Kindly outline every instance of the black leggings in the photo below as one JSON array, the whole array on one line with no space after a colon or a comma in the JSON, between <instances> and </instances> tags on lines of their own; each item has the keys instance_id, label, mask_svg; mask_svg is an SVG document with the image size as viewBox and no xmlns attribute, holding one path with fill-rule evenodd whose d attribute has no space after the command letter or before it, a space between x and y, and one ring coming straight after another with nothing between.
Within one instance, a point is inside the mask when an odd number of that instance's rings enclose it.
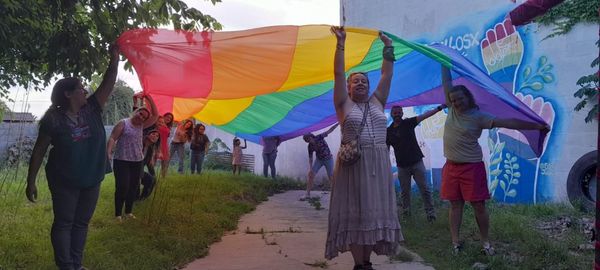
<instances>
[{"instance_id":1,"label":"black leggings","mask_svg":"<svg viewBox=\"0 0 600 270\"><path fill-rule=\"evenodd\" d=\"M122 212L123 204L125 204L125 213L128 214L132 212L133 204L138 195L142 168L142 161L130 161L116 160L113 161L113 166L115 181L115 216L122 216Z\"/></svg>"}]
</instances>

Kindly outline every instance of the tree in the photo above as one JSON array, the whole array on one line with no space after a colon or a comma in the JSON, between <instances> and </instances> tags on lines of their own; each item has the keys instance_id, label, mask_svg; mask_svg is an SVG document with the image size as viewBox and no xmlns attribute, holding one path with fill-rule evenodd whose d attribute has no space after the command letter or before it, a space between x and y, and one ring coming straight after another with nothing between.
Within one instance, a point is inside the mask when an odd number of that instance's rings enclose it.
<instances>
[{"instance_id":1,"label":"tree","mask_svg":"<svg viewBox=\"0 0 600 270\"><path fill-rule=\"evenodd\" d=\"M31 87L39 91L49 85L50 80L56 75L77 76L89 80L94 73L105 69L108 63L108 47L124 31L134 28L155 28L171 23L174 28L193 31L214 29L220 30L221 26L214 18L186 5L182 0L62 0L50 1L28 0L0 0L0 56L0 97L6 97L10 87L16 86ZM222 0L210 0L214 5Z\"/></svg>"},{"instance_id":2,"label":"tree","mask_svg":"<svg viewBox=\"0 0 600 270\"><path fill-rule=\"evenodd\" d=\"M3 121L4 114L7 112L10 112L10 110L6 104L3 100L0 100L0 122Z\"/></svg>"},{"instance_id":3,"label":"tree","mask_svg":"<svg viewBox=\"0 0 600 270\"><path fill-rule=\"evenodd\" d=\"M133 102L132 98L134 94L134 90L130 87L122 80L117 80L113 91L106 104L102 117L104 125L113 125L122 119L129 117L131 114L133 106Z\"/></svg>"},{"instance_id":4,"label":"tree","mask_svg":"<svg viewBox=\"0 0 600 270\"><path fill-rule=\"evenodd\" d=\"M574 94L575 97L582 99L575 107L575 111L579 111L585 108L589 105L590 109L585 119L585 122L591 122L595 119L598 114L599 110L598 97L598 90L600 86L599 72L596 72L589 75L581 77L577 82L577 85L580 87ZM600 57L596 57L591 63L591 67L597 70L599 69ZM600 39L596 43L600 50Z\"/></svg>"},{"instance_id":5,"label":"tree","mask_svg":"<svg viewBox=\"0 0 600 270\"><path fill-rule=\"evenodd\" d=\"M563 3L552 9L548 13L535 20L540 24L548 26L554 26L554 31L545 38L548 38L569 33L576 24L583 23L593 23L597 25L600 21L598 14L600 7L600 2L597 0L570 0ZM586 122L590 122L595 119L599 112L598 101L598 88L600 84L598 70L600 58L596 57L591 64L591 68L596 68L597 72L587 75L582 76L576 83L579 87L574 93L574 97L582 99L574 108L577 112L588 107L590 108L585 119ZM600 47L600 39L595 44Z\"/></svg>"}]
</instances>

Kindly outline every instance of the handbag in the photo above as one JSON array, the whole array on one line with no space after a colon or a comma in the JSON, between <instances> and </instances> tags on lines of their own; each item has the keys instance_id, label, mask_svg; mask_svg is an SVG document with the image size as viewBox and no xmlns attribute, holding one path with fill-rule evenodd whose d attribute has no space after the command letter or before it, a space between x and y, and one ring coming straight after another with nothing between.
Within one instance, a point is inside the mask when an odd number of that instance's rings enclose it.
<instances>
[{"instance_id":1,"label":"handbag","mask_svg":"<svg viewBox=\"0 0 600 270\"><path fill-rule=\"evenodd\" d=\"M360 126L357 131L355 138L347 142L342 142L339 149L338 154L338 158L343 166L349 166L355 163L360 159L361 155L361 150L359 137L366 122L366 117L369 110L369 103L367 103L365 110L363 113L363 118Z\"/></svg>"}]
</instances>

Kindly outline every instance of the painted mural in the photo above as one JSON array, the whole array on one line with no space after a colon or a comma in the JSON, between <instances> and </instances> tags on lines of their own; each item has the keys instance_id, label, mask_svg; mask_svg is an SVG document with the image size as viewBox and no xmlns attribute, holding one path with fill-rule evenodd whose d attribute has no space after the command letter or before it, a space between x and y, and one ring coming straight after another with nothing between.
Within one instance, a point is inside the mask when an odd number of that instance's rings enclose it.
<instances>
[{"instance_id":1,"label":"painted mural","mask_svg":"<svg viewBox=\"0 0 600 270\"><path fill-rule=\"evenodd\" d=\"M539 158L532 152L525 139L519 132L505 129L492 129L480 139L488 169L489 189L492 196L496 201L511 203L534 203L548 201L554 196L549 177L552 166L550 156L559 154L560 148L557 143L564 139L557 130L561 129L560 107L556 100L556 83L559 78L551 57L536 49L536 45L545 37L533 30L534 25L516 29L505 16L512 6L504 6L485 12L464 16L466 19L444 27L440 32L421 36L417 41L424 43L441 43L459 51L517 97L545 120L552 128L544 144L553 144ZM442 136L445 114L439 113L424 122L417 129L417 136L426 157L426 166L431 169L431 178L434 189L439 189L442 168L444 160L443 156L439 157L442 151ZM433 107L431 106L414 107L413 115L418 115ZM425 153L433 153L433 156Z\"/></svg>"}]
</instances>

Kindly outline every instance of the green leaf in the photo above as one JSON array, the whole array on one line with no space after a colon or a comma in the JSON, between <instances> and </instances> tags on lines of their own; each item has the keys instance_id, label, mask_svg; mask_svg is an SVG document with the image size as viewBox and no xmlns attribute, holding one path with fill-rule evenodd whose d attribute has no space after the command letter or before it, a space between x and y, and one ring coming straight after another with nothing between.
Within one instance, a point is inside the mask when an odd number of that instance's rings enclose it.
<instances>
[{"instance_id":1,"label":"green leaf","mask_svg":"<svg viewBox=\"0 0 600 270\"><path fill-rule=\"evenodd\" d=\"M504 179L508 180L511 178L507 175L509 174L503 174Z\"/></svg>"},{"instance_id":2,"label":"green leaf","mask_svg":"<svg viewBox=\"0 0 600 270\"><path fill-rule=\"evenodd\" d=\"M489 136L487 141L488 143L488 149L490 149L493 154L495 150L495 145L493 140L492 140Z\"/></svg>"},{"instance_id":3,"label":"green leaf","mask_svg":"<svg viewBox=\"0 0 600 270\"><path fill-rule=\"evenodd\" d=\"M496 189L498 185L499 180L498 179L496 179L494 180L490 183L489 191L490 189L491 191Z\"/></svg>"},{"instance_id":4,"label":"green leaf","mask_svg":"<svg viewBox=\"0 0 600 270\"><path fill-rule=\"evenodd\" d=\"M526 80L530 75L532 70L530 66L528 66L524 69L523 74L523 76Z\"/></svg>"},{"instance_id":5,"label":"green leaf","mask_svg":"<svg viewBox=\"0 0 600 270\"><path fill-rule=\"evenodd\" d=\"M496 170L492 170L490 173L491 176L497 176L503 171L500 169L494 169Z\"/></svg>"},{"instance_id":6,"label":"green leaf","mask_svg":"<svg viewBox=\"0 0 600 270\"><path fill-rule=\"evenodd\" d=\"M502 160L502 159L503 158L500 157L496 158L492 160L490 165L492 166L495 165L499 164Z\"/></svg>"},{"instance_id":7,"label":"green leaf","mask_svg":"<svg viewBox=\"0 0 600 270\"><path fill-rule=\"evenodd\" d=\"M500 180L499 183L499 184L503 191L507 190L506 189L506 185L505 182Z\"/></svg>"},{"instance_id":8,"label":"green leaf","mask_svg":"<svg viewBox=\"0 0 600 270\"><path fill-rule=\"evenodd\" d=\"M518 192L514 189L510 190L510 191L506 193L506 196L511 197L516 197L517 193Z\"/></svg>"},{"instance_id":9,"label":"green leaf","mask_svg":"<svg viewBox=\"0 0 600 270\"><path fill-rule=\"evenodd\" d=\"M505 155L506 159L510 159L509 160L511 159L511 154L510 153L506 153Z\"/></svg>"},{"instance_id":10,"label":"green leaf","mask_svg":"<svg viewBox=\"0 0 600 270\"><path fill-rule=\"evenodd\" d=\"M548 64L544 66L540 71L544 73L546 73L550 71L553 67L553 65L552 64Z\"/></svg>"},{"instance_id":11,"label":"green leaf","mask_svg":"<svg viewBox=\"0 0 600 270\"><path fill-rule=\"evenodd\" d=\"M514 170L518 170L520 168L519 163L515 163L512 165L512 169Z\"/></svg>"},{"instance_id":12,"label":"green leaf","mask_svg":"<svg viewBox=\"0 0 600 270\"><path fill-rule=\"evenodd\" d=\"M540 68L544 66L547 62L547 57L545 56L541 56L538 61L538 67Z\"/></svg>"},{"instance_id":13,"label":"green leaf","mask_svg":"<svg viewBox=\"0 0 600 270\"><path fill-rule=\"evenodd\" d=\"M552 74L548 73L542 76L543 81L546 83L550 83L554 81L554 76Z\"/></svg>"},{"instance_id":14,"label":"green leaf","mask_svg":"<svg viewBox=\"0 0 600 270\"><path fill-rule=\"evenodd\" d=\"M533 82L529 87L533 89L534 90L538 91L542 89L543 89L543 84L539 82Z\"/></svg>"},{"instance_id":15,"label":"green leaf","mask_svg":"<svg viewBox=\"0 0 600 270\"><path fill-rule=\"evenodd\" d=\"M512 174L511 170L507 169L503 171L505 172L505 173L510 175L511 174Z\"/></svg>"},{"instance_id":16,"label":"green leaf","mask_svg":"<svg viewBox=\"0 0 600 270\"><path fill-rule=\"evenodd\" d=\"M509 169L512 167L507 163L509 162L505 162L508 164L504 164L503 168L504 166L504 169Z\"/></svg>"},{"instance_id":17,"label":"green leaf","mask_svg":"<svg viewBox=\"0 0 600 270\"><path fill-rule=\"evenodd\" d=\"M515 172L513 175L514 178L517 178L521 176L520 172Z\"/></svg>"},{"instance_id":18,"label":"green leaf","mask_svg":"<svg viewBox=\"0 0 600 270\"><path fill-rule=\"evenodd\" d=\"M517 161L517 157L516 156L512 156L514 157L511 157L510 162L513 163Z\"/></svg>"},{"instance_id":19,"label":"green leaf","mask_svg":"<svg viewBox=\"0 0 600 270\"><path fill-rule=\"evenodd\" d=\"M505 142L500 142L499 146L498 147L498 151L499 153L502 152L505 146Z\"/></svg>"}]
</instances>

